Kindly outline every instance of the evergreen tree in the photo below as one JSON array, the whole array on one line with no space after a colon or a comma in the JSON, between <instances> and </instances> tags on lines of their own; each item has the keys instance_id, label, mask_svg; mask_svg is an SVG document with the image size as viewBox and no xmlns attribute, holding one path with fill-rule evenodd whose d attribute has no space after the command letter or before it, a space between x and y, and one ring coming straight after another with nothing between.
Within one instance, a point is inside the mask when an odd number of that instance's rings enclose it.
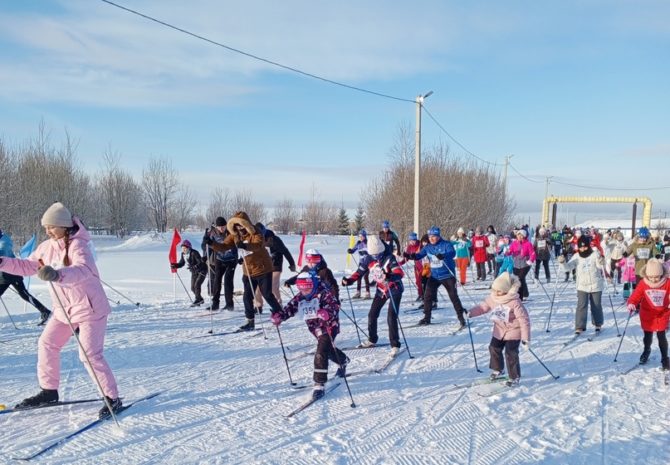
<instances>
[{"instance_id":1,"label":"evergreen tree","mask_svg":"<svg viewBox=\"0 0 670 465\"><path fill-rule=\"evenodd\" d=\"M338 234L343 235L350 235L350 230L349 219L347 214L344 208L339 209L338 222Z\"/></svg>"},{"instance_id":2,"label":"evergreen tree","mask_svg":"<svg viewBox=\"0 0 670 465\"><path fill-rule=\"evenodd\" d=\"M357 232L364 228L365 226L365 214L363 208L359 205L357 209L356 215L354 219L356 232Z\"/></svg>"}]
</instances>

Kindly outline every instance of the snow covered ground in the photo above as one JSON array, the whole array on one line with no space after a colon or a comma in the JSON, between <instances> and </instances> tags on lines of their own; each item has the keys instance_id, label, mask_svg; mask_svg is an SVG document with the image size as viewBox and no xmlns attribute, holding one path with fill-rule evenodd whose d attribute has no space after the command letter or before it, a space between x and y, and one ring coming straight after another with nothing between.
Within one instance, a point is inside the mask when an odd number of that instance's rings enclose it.
<instances>
[{"instance_id":1,"label":"snow covered ground","mask_svg":"<svg viewBox=\"0 0 670 465\"><path fill-rule=\"evenodd\" d=\"M276 331L263 316L267 338L242 334L203 338L209 331L232 330L244 322L240 296L235 311L202 318L203 309L192 310L179 283L176 303L167 260L167 241L141 237L122 242L111 239L96 239L98 263L103 280L129 297L132 303L108 289L108 295L114 302L106 342L106 356L115 373L125 402L158 390L162 394L127 411L121 418L122 431L110 421L82 434L35 460L43 464L185 464L189 463L242 464L533 464L667 464L670 460L670 393L659 370L660 358L655 345L653 362L626 375L619 374L636 363L642 347L638 318L631 319L617 361L612 362L619 343L609 296L622 333L628 316L620 294L604 294L606 320L604 334L590 342L584 338L562 349L562 345L572 337L576 293L571 283L531 284L532 349L559 379L555 381L530 353L521 353L522 381L521 387L487 396L495 388L488 385L466 388L457 386L488 376L488 346L492 325L484 318L472 319L472 332L478 364L483 373L476 372L468 331L450 335L457 320L443 290L432 327L409 328L421 318L421 313L404 313L415 306L416 290L407 285L400 315L413 360L406 351L384 373L353 376L348 381L357 407L353 408L345 384L291 419L285 418L311 391L291 389ZM19 329L14 329L4 310L0 309L0 402L10 406L38 390L35 371L38 314L9 291L3 297ZM13 463L12 457L24 457L91 420L101 405L95 403L0 415L0 463ZM293 378L300 384L311 385L313 339L303 323L295 318L280 326ZM71 341L63 351L60 396L64 399L89 398L97 394ZM348 237L308 237L307 246L322 251L338 278L343 275ZM352 373L383 364L389 347L350 351ZM349 300L343 288L343 311L355 315L364 330L370 301ZM337 341L342 348L359 343L354 325L341 314L342 332ZM458 292L465 306L470 307L489 291L470 283ZM31 291L50 304L45 283L32 281ZM297 257L299 236L286 236L284 240ZM388 341L384 313L380 318L380 342ZM552 295L556 295L549 332L545 332ZM185 235L199 245L200 236ZM238 269L236 286L241 289L241 274ZM179 274L187 282L188 272Z\"/></svg>"}]
</instances>

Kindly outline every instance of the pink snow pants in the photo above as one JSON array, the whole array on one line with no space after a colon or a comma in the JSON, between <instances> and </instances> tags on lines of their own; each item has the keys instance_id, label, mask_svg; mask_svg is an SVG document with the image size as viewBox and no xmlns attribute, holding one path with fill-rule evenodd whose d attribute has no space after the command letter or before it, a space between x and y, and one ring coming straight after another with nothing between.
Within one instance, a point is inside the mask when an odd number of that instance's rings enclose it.
<instances>
[{"instance_id":1,"label":"pink snow pants","mask_svg":"<svg viewBox=\"0 0 670 465\"><path fill-rule=\"evenodd\" d=\"M103 355L104 340L107 323L107 315L98 320L72 324L75 329L79 326L79 339L91 363L90 367L83 352L79 348L79 357L88 371L91 378L95 380L93 373L96 375L102 387L104 395L114 399L118 397L117 385L113 374ZM38 359L37 370L40 387L44 389L58 389L60 378L60 354L62 348L72 336L72 332L68 324L51 317L38 341Z\"/></svg>"}]
</instances>

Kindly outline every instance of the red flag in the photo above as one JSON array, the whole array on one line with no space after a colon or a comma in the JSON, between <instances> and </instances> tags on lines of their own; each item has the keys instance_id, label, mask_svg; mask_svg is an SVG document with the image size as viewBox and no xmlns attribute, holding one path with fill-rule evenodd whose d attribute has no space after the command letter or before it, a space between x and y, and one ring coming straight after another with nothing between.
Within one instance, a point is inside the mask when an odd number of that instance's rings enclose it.
<instances>
[{"instance_id":1,"label":"red flag","mask_svg":"<svg viewBox=\"0 0 670 465\"><path fill-rule=\"evenodd\" d=\"M305 240L306 238L306 232L307 231L303 230L300 244L299 249L298 266L301 267L302 265L303 253Z\"/></svg>"},{"instance_id":2,"label":"red flag","mask_svg":"<svg viewBox=\"0 0 670 465\"><path fill-rule=\"evenodd\" d=\"M169 252L169 260L170 264L177 264L177 247L181 241L181 237L177 229L175 227L174 230L172 241ZM177 272L177 270L173 268L171 270L172 274Z\"/></svg>"}]
</instances>

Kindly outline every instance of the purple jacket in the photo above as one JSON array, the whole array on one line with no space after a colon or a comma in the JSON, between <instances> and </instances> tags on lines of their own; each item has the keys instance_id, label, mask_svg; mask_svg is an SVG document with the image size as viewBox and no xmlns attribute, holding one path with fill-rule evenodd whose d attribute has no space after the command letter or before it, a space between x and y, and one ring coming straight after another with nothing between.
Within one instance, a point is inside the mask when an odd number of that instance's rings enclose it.
<instances>
[{"instance_id":1,"label":"purple jacket","mask_svg":"<svg viewBox=\"0 0 670 465\"><path fill-rule=\"evenodd\" d=\"M74 223L79 229L70 238L68 254L71 264L65 268L63 261L65 254L65 243L63 239L57 240L49 239L41 243L37 248L27 259L3 258L0 264L0 270L12 274L22 276L28 276L36 274L40 266L39 262L40 258L45 265L49 265L58 270L61 278L53 283L53 288L49 286L52 300L55 318L64 323L68 323L60 308L60 301L73 323L98 320L111 312L111 308L101 284L98 271L89 245L90 235L78 218L74 217Z\"/></svg>"},{"instance_id":2,"label":"purple jacket","mask_svg":"<svg viewBox=\"0 0 670 465\"><path fill-rule=\"evenodd\" d=\"M340 307L334 294L320 281L311 301L314 305L315 310L324 309L329 313L329 320L323 320L319 318L314 318L304 319L310 332L317 338L323 334L329 333L334 338L339 332L339 313ZM297 313L301 306L309 303L303 293L298 293L279 313L283 322Z\"/></svg>"}]
</instances>

